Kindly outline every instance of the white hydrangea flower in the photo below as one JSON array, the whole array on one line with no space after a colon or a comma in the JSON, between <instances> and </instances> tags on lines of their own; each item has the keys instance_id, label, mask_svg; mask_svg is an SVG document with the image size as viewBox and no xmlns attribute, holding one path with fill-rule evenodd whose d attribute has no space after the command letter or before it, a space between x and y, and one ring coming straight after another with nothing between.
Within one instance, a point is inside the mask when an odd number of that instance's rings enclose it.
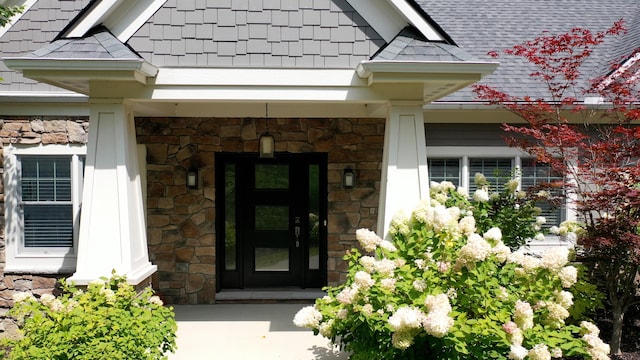
<instances>
[{"instance_id":1,"label":"white hydrangea flower","mask_svg":"<svg viewBox=\"0 0 640 360\"><path fill-rule=\"evenodd\" d=\"M517 300L515 305L514 314L514 320L518 327L523 330L527 330L532 328L534 324L533 323L533 310L531 306L527 301Z\"/></svg>"},{"instance_id":2,"label":"white hydrangea flower","mask_svg":"<svg viewBox=\"0 0 640 360\"><path fill-rule=\"evenodd\" d=\"M382 240L376 233L368 229L362 228L357 230L356 231L356 238L359 242L363 249L368 252L374 252L378 245Z\"/></svg>"},{"instance_id":3,"label":"white hydrangea flower","mask_svg":"<svg viewBox=\"0 0 640 360\"><path fill-rule=\"evenodd\" d=\"M538 233L534 236L534 240L539 241L544 241L546 238L544 234L542 233Z\"/></svg>"},{"instance_id":4,"label":"white hydrangea flower","mask_svg":"<svg viewBox=\"0 0 640 360\"><path fill-rule=\"evenodd\" d=\"M425 305L430 313L433 312L441 312L447 314L452 310L449 300L448 296L445 294L440 294L436 295L428 295L425 300Z\"/></svg>"},{"instance_id":5,"label":"white hydrangea flower","mask_svg":"<svg viewBox=\"0 0 640 360\"><path fill-rule=\"evenodd\" d=\"M44 294L40 296L40 302L44 305L50 308L51 306L51 305L56 298L51 294Z\"/></svg>"},{"instance_id":6,"label":"white hydrangea flower","mask_svg":"<svg viewBox=\"0 0 640 360\"><path fill-rule=\"evenodd\" d=\"M555 348L551 350L551 354L552 358L562 358L563 354L561 349L559 348Z\"/></svg>"},{"instance_id":7,"label":"white hydrangea flower","mask_svg":"<svg viewBox=\"0 0 640 360\"><path fill-rule=\"evenodd\" d=\"M14 302L17 303L25 301L30 301L35 300L35 298L31 293L25 292L17 292L13 294L13 298L12 296Z\"/></svg>"},{"instance_id":8,"label":"white hydrangea flower","mask_svg":"<svg viewBox=\"0 0 640 360\"><path fill-rule=\"evenodd\" d=\"M161 306L163 306L164 305L162 299L161 301L160 297L154 295L149 298L149 302L156 305Z\"/></svg>"},{"instance_id":9,"label":"white hydrangea flower","mask_svg":"<svg viewBox=\"0 0 640 360\"><path fill-rule=\"evenodd\" d=\"M396 252L397 250L397 249L390 241L386 240L382 240L379 245L379 247L387 251L392 252Z\"/></svg>"},{"instance_id":10,"label":"white hydrangea flower","mask_svg":"<svg viewBox=\"0 0 640 360\"><path fill-rule=\"evenodd\" d=\"M373 314L374 310L372 305L370 304L366 304L362 307L361 311L368 316L370 316Z\"/></svg>"},{"instance_id":11,"label":"white hydrangea flower","mask_svg":"<svg viewBox=\"0 0 640 360\"><path fill-rule=\"evenodd\" d=\"M323 336L328 339L332 338L334 334L333 331L334 320L332 319L331 319L327 321L320 323L319 328L318 326L319 333Z\"/></svg>"},{"instance_id":12,"label":"white hydrangea flower","mask_svg":"<svg viewBox=\"0 0 640 360\"><path fill-rule=\"evenodd\" d=\"M564 288L568 288L574 285L577 281L577 269L573 266L565 266L565 267L561 269L558 275Z\"/></svg>"},{"instance_id":13,"label":"white hydrangea flower","mask_svg":"<svg viewBox=\"0 0 640 360\"><path fill-rule=\"evenodd\" d=\"M392 336L392 345L396 348L401 350L405 350L410 347L413 343L414 341L414 337L410 331L407 331L403 332L394 332Z\"/></svg>"},{"instance_id":14,"label":"white hydrangea flower","mask_svg":"<svg viewBox=\"0 0 640 360\"><path fill-rule=\"evenodd\" d=\"M385 259L381 259L383 260L376 261L374 265L375 270L382 275L388 277L392 276L397 265L394 260Z\"/></svg>"},{"instance_id":15,"label":"white hydrangea flower","mask_svg":"<svg viewBox=\"0 0 640 360\"><path fill-rule=\"evenodd\" d=\"M406 236L410 233L410 219L404 211L405 210L400 210L393 216L390 225L389 231L392 236L397 234L401 235Z\"/></svg>"},{"instance_id":16,"label":"white hydrangea flower","mask_svg":"<svg viewBox=\"0 0 640 360\"><path fill-rule=\"evenodd\" d=\"M314 329L318 328L319 324L322 319L322 314L313 306L305 306L297 312L293 319L293 323L298 327L309 328Z\"/></svg>"},{"instance_id":17,"label":"white hydrangea flower","mask_svg":"<svg viewBox=\"0 0 640 360\"><path fill-rule=\"evenodd\" d=\"M546 218L543 216L537 216L535 221L537 225L544 225L546 222Z\"/></svg>"},{"instance_id":18,"label":"white hydrangea flower","mask_svg":"<svg viewBox=\"0 0 640 360\"><path fill-rule=\"evenodd\" d=\"M550 233L557 235L559 235L560 231L559 227L557 226L552 226L549 230Z\"/></svg>"},{"instance_id":19,"label":"white hydrangea flower","mask_svg":"<svg viewBox=\"0 0 640 360\"><path fill-rule=\"evenodd\" d=\"M541 261L541 265L542 267L552 271L557 271L564 267L568 263L568 259L569 251L566 247L554 247L549 249L543 253Z\"/></svg>"},{"instance_id":20,"label":"white hydrangea flower","mask_svg":"<svg viewBox=\"0 0 640 360\"><path fill-rule=\"evenodd\" d=\"M481 173L476 173L474 176L474 183L479 186L489 185L488 184L488 183L485 176Z\"/></svg>"},{"instance_id":21,"label":"white hydrangea flower","mask_svg":"<svg viewBox=\"0 0 640 360\"><path fill-rule=\"evenodd\" d=\"M548 345L542 344L536 344L533 348L529 350L528 355L529 359L532 360L549 360L551 359L551 355L547 346Z\"/></svg>"},{"instance_id":22,"label":"white hydrangea flower","mask_svg":"<svg viewBox=\"0 0 640 360\"><path fill-rule=\"evenodd\" d=\"M372 273L375 271L375 266L376 260L374 257L370 256L362 256L359 260L360 264L364 267L365 271Z\"/></svg>"},{"instance_id":23,"label":"white hydrangea flower","mask_svg":"<svg viewBox=\"0 0 640 360\"><path fill-rule=\"evenodd\" d=\"M602 341L597 335L592 333L588 333L581 338L586 342L588 346L587 351L593 360L608 360L609 358L608 354L610 353L610 346Z\"/></svg>"},{"instance_id":24,"label":"white hydrangea flower","mask_svg":"<svg viewBox=\"0 0 640 360\"><path fill-rule=\"evenodd\" d=\"M494 227L485 232L483 236L485 240L501 241L502 237L502 233L500 228Z\"/></svg>"},{"instance_id":25,"label":"white hydrangea flower","mask_svg":"<svg viewBox=\"0 0 640 360\"><path fill-rule=\"evenodd\" d=\"M343 308L344 309L340 309L336 314L336 318L340 320L344 320L347 318L348 314L348 310Z\"/></svg>"},{"instance_id":26,"label":"white hydrangea flower","mask_svg":"<svg viewBox=\"0 0 640 360\"><path fill-rule=\"evenodd\" d=\"M344 304L351 304L358 293L358 288L359 287L351 285L353 286L348 286L344 288L341 292L336 295L336 300L341 303Z\"/></svg>"},{"instance_id":27,"label":"white hydrangea flower","mask_svg":"<svg viewBox=\"0 0 640 360\"><path fill-rule=\"evenodd\" d=\"M501 263L504 263L508 258L511 253L511 249L507 246L501 241L500 241L492 248L491 252L495 255L496 259L497 260Z\"/></svg>"},{"instance_id":28,"label":"white hydrangea flower","mask_svg":"<svg viewBox=\"0 0 640 360\"><path fill-rule=\"evenodd\" d=\"M420 328L422 326L422 322L425 317L424 313L418 309L412 306L408 306L404 305L399 308L389 317L388 322L393 331L401 332L403 331Z\"/></svg>"},{"instance_id":29,"label":"white hydrangea flower","mask_svg":"<svg viewBox=\"0 0 640 360\"><path fill-rule=\"evenodd\" d=\"M478 189L474 192L473 199L476 201L481 202L485 202L489 201L489 195L487 191L483 189Z\"/></svg>"},{"instance_id":30,"label":"white hydrangea flower","mask_svg":"<svg viewBox=\"0 0 640 360\"><path fill-rule=\"evenodd\" d=\"M594 324L590 322L586 321L582 321L580 324L582 334L593 334L597 336L599 336L600 331L598 327Z\"/></svg>"},{"instance_id":31,"label":"white hydrangea flower","mask_svg":"<svg viewBox=\"0 0 640 360\"><path fill-rule=\"evenodd\" d=\"M556 291L556 302L566 309L569 309L573 304L573 294L567 291Z\"/></svg>"},{"instance_id":32,"label":"white hydrangea flower","mask_svg":"<svg viewBox=\"0 0 640 360\"><path fill-rule=\"evenodd\" d=\"M511 345L509 355L508 353L508 358L514 360L523 360L528 354L528 350L520 345Z\"/></svg>"},{"instance_id":33,"label":"white hydrangea flower","mask_svg":"<svg viewBox=\"0 0 640 360\"><path fill-rule=\"evenodd\" d=\"M65 307L62 302L58 299L54 299L50 304L49 307L52 311L59 312L64 311L65 309Z\"/></svg>"},{"instance_id":34,"label":"white hydrangea flower","mask_svg":"<svg viewBox=\"0 0 640 360\"><path fill-rule=\"evenodd\" d=\"M380 281L380 286L384 289L391 291L394 291L395 289L397 280L394 278L385 278Z\"/></svg>"},{"instance_id":35,"label":"white hydrangea flower","mask_svg":"<svg viewBox=\"0 0 640 360\"><path fill-rule=\"evenodd\" d=\"M370 274L365 271L359 271L355 274L354 279L354 281L356 285L360 288L364 290L368 289L375 284L375 282L372 278Z\"/></svg>"},{"instance_id":36,"label":"white hydrangea flower","mask_svg":"<svg viewBox=\"0 0 640 360\"><path fill-rule=\"evenodd\" d=\"M459 254L458 261L462 266L473 267L476 262L484 260L491 252L491 245L483 238L477 234L473 234L468 237L467 243L460 249Z\"/></svg>"},{"instance_id":37,"label":"white hydrangea flower","mask_svg":"<svg viewBox=\"0 0 640 360\"><path fill-rule=\"evenodd\" d=\"M516 178L509 180L505 185L505 189L506 189L508 193L512 194L516 192L518 188L520 183L518 179Z\"/></svg>"},{"instance_id":38,"label":"white hydrangea flower","mask_svg":"<svg viewBox=\"0 0 640 360\"><path fill-rule=\"evenodd\" d=\"M566 308L559 304L554 302L547 302L546 306L548 311L548 315L549 319L553 321L562 325L564 324L564 320L569 317L569 313Z\"/></svg>"},{"instance_id":39,"label":"white hydrangea flower","mask_svg":"<svg viewBox=\"0 0 640 360\"><path fill-rule=\"evenodd\" d=\"M458 229L462 234L464 234L468 236L476 232L476 222L474 217L468 215L459 220Z\"/></svg>"},{"instance_id":40,"label":"white hydrangea flower","mask_svg":"<svg viewBox=\"0 0 640 360\"><path fill-rule=\"evenodd\" d=\"M413 281L412 285L416 291L420 292L424 292L425 291L427 287L427 283L422 279L418 279Z\"/></svg>"},{"instance_id":41,"label":"white hydrangea flower","mask_svg":"<svg viewBox=\"0 0 640 360\"><path fill-rule=\"evenodd\" d=\"M457 193L465 197L468 197L468 191L465 187L459 186L458 186L457 190L456 188Z\"/></svg>"},{"instance_id":42,"label":"white hydrangea flower","mask_svg":"<svg viewBox=\"0 0 640 360\"><path fill-rule=\"evenodd\" d=\"M455 321L445 313L439 312L431 312L423 319L423 328L428 334L438 338L441 338L445 336L453 325Z\"/></svg>"}]
</instances>

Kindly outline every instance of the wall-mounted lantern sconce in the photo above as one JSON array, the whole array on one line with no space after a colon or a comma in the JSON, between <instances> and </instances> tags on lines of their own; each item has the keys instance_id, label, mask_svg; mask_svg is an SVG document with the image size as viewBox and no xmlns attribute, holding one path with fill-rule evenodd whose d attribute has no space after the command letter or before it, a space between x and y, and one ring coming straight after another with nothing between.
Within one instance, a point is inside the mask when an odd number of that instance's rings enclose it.
<instances>
[{"instance_id":1,"label":"wall-mounted lantern sconce","mask_svg":"<svg viewBox=\"0 0 640 360\"><path fill-rule=\"evenodd\" d=\"M186 182L186 184L189 189L197 189L198 187L198 169L194 168L192 168L187 171Z\"/></svg>"},{"instance_id":2,"label":"wall-mounted lantern sconce","mask_svg":"<svg viewBox=\"0 0 640 360\"><path fill-rule=\"evenodd\" d=\"M269 120L268 111L268 103L265 104L265 116L266 132L259 137L259 158L273 158L275 150L275 140L273 136L269 133L268 124L268 118Z\"/></svg>"},{"instance_id":3,"label":"wall-mounted lantern sconce","mask_svg":"<svg viewBox=\"0 0 640 360\"><path fill-rule=\"evenodd\" d=\"M259 158L273 158L274 156L275 141L273 136L267 132L259 137Z\"/></svg>"},{"instance_id":4,"label":"wall-mounted lantern sconce","mask_svg":"<svg viewBox=\"0 0 640 360\"><path fill-rule=\"evenodd\" d=\"M346 189L351 189L354 187L355 183L355 175L354 170L350 168L346 168L343 172L343 187Z\"/></svg>"}]
</instances>

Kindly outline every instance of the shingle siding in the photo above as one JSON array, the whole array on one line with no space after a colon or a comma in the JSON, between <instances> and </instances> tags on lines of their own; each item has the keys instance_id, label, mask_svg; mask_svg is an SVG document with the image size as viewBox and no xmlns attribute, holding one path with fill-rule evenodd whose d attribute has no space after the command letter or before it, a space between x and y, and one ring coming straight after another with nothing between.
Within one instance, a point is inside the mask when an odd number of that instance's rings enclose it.
<instances>
[{"instance_id":1,"label":"shingle siding","mask_svg":"<svg viewBox=\"0 0 640 360\"><path fill-rule=\"evenodd\" d=\"M90 0L67 1L49 0L47 1L39 1L28 10L15 25L0 38L0 57L15 57L28 54L44 46L55 38L55 37L82 8L88 4ZM65 91L58 88L26 79L19 73L10 70L0 61L0 78L4 79L0 84L0 92L9 91L34 91L38 92L49 91Z\"/></svg>"},{"instance_id":2,"label":"shingle siding","mask_svg":"<svg viewBox=\"0 0 640 360\"><path fill-rule=\"evenodd\" d=\"M299 1L269 0L199 1L195 0L169 0L127 43L145 59L157 66L195 66L312 67L353 68L362 60L366 60L384 45L384 41L369 24L365 22L345 0L303 0ZM356 43L346 47L342 45Z\"/></svg>"}]
</instances>

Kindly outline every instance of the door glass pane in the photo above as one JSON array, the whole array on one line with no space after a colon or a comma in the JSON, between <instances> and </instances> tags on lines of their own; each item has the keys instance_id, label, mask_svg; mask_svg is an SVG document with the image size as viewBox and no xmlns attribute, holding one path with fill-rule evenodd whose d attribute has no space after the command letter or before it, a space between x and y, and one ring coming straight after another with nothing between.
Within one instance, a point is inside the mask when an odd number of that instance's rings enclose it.
<instances>
[{"instance_id":1,"label":"door glass pane","mask_svg":"<svg viewBox=\"0 0 640 360\"><path fill-rule=\"evenodd\" d=\"M289 166L286 164L255 164L255 189L289 189Z\"/></svg>"},{"instance_id":2,"label":"door glass pane","mask_svg":"<svg viewBox=\"0 0 640 360\"><path fill-rule=\"evenodd\" d=\"M255 205L255 230L280 230L289 231L289 206Z\"/></svg>"},{"instance_id":3,"label":"door glass pane","mask_svg":"<svg viewBox=\"0 0 640 360\"><path fill-rule=\"evenodd\" d=\"M236 221L235 217L236 211L236 190L235 183L236 173L235 164L226 164L225 167L225 224L225 270L236 270L237 266L236 227Z\"/></svg>"},{"instance_id":4,"label":"door glass pane","mask_svg":"<svg viewBox=\"0 0 640 360\"><path fill-rule=\"evenodd\" d=\"M289 248L255 248L255 271L289 271Z\"/></svg>"},{"instance_id":5,"label":"door glass pane","mask_svg":"<svg viewBox=\"0 0 640 360\"><path fill-rule=\"evenodd\" d=\"M309 165L309 232L308 237L309 241L309 269L319 269L319 245L320 215L319 189L320 185L319 176L319 165L315 164Z\"/></svg>"}]
</instances>

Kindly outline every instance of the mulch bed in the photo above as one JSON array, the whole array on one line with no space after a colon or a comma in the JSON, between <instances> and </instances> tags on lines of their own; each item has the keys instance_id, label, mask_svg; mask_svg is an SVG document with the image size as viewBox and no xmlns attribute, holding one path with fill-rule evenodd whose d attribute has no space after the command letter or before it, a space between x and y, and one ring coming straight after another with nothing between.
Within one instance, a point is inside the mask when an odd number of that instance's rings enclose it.
<instances>
[{"instance_id":1,"label":"mulch bed","mask_svg":"<svg viewBox=\"0 0 640 360\"><path fill-rule=\"evenodd\" d=\"M628 311L625 316L621 349L622 350L622 354L610 357L615 360L640 360L640 306L638 305ZM612 322L610 317L608 317L606 313L602 313L597 322L601 332L600 336L607 344L610 340L610 336L612 329Z\"/></svg>"}]
</instances>

